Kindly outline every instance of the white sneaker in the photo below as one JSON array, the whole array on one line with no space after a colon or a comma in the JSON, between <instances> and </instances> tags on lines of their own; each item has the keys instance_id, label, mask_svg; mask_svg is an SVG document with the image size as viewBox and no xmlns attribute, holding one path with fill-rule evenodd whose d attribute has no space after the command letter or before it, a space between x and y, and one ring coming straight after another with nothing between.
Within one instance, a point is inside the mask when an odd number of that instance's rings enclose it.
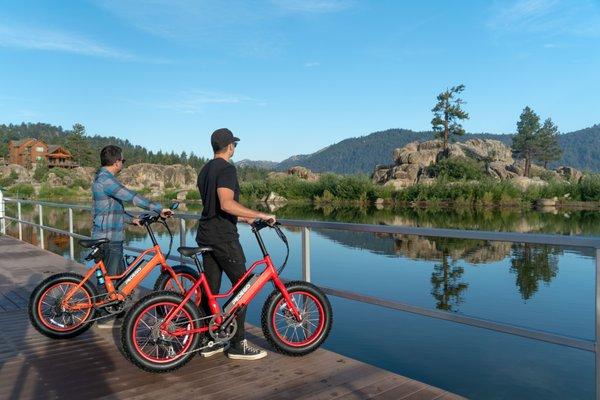
<instances>
[{"instance_id":1,"label":"white sneaker","mask_svg":"<svg viewBox=\"0 0 600 400\"><path fill-rule=\"evenodd\" d=\"M200 351L200 355L205 358L210 357L216 354L221 353L230 348L230 343L228 342L219 342L221 343L216 343L211 346L212 347L207 347L204 349Z\"/></svg>"}]
</instances>

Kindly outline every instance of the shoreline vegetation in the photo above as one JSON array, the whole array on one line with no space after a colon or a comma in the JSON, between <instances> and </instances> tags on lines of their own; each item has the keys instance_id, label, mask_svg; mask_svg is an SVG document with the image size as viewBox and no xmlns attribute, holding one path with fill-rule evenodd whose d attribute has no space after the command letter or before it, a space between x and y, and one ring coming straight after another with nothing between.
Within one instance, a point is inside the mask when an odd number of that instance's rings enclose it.
<instances>
[{"instance_id":1,"label":"shoreline vegetation","mask_svg":"<svg viewBox=\"0 0 600 400\"><path fill-rule=\"evenodd\" d=\"M586 174L579 181L557 180L550 180L543 186L532 185L525 189L521 188L509 181L498 181L491 178L473 179L461 179L441 178L432 183L418 184L402 189L376 184L365 175L348 175L322 174L317 180L309 181L292 175L284 177L270 177L241 181L241 199L248 203L266 203L275 208L291 203L308 203L318 206L344 207L348 206L363 207L371 206L386 207L427 207L431 206L465 208L486 207L515 208L551 207L585 209L600 209L600 174ZM28 199L65 200L73 199L80 200L91 199L90 182L83 179L75 179L68 185L52 185L42 181L37 189L30 183L14 183L9 186L7 180L16 181L16 177L0 178L0 186L6 196ZM159 194L149 188L141 188L137 192L157 200L179 200L193 203L201 201L197 189L185 189L172 187L165 189Z\"/></svg>"}]
</instances>

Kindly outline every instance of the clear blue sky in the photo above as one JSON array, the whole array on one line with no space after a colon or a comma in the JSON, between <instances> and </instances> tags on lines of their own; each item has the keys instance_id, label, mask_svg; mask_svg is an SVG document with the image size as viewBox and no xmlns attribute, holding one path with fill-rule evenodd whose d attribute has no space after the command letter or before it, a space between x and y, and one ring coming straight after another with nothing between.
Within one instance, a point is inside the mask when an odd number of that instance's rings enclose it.
<instances>
[{"instance_id":1,"label":"clear blue sky","mask_svg":"<svg viewBox=\"0 0 600 400\"><path fill-rule=\"evenodd\" d=\"M600 122L600 2L593 0L444 1L274 0L254 1L118 0L64 1L4 1L0 10L0 122L42 121L69 127L81 121L91 134L115 135L156 150L192 151L207 157L210 153L208 134L218 127L230 127L242 140L236 158L280 160L294 154L308 153L340 140L389 128L429 129L435 95L447 87L464 82L467 88L464 95L472 119L464 124L467 131L501 133L513 131L520 111L528 104L543 117L551 116L563 132L583 128Z\"/></svg>"}]
</instances>

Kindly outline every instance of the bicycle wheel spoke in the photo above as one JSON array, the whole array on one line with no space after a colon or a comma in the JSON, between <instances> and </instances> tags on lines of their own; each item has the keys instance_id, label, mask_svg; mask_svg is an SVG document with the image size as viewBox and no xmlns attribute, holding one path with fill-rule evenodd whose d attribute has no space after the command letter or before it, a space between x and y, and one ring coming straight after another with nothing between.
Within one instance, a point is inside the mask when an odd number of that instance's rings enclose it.
<instances>
[{"instance_id":1,"label":"bicycle wheel spoke","mask_svg":"<svg viewBox=\"0 0 600 400\"><path fill-rule=\"evenodd\" d=\"M148 337L148 338L141 347L141 351L142 350L147 346L151 339L151 337Z\"/></svg>"},{"instance_id":2,"label":"bicycle wheel spoke","mask_svg":"<svg viewBox=\"0 0 600 400\"><path fill-rule=\"evenodd\" d=\"M291 325L288 324L284 334L282 335L285 337L287 337L287 334L291 326Z\"/></svg>"},{"instance_id":3,"label":"bicycle wheel spoke","mask_svg":"<svg viewBox=\"0 0 600 400\"><path fill-rule=\"evenodd\" d=\"M313 327L317 328L317 325L312 322L313 321L307 320L305 321L307 322L313 326Z\"/></svg>"}]
</instances>

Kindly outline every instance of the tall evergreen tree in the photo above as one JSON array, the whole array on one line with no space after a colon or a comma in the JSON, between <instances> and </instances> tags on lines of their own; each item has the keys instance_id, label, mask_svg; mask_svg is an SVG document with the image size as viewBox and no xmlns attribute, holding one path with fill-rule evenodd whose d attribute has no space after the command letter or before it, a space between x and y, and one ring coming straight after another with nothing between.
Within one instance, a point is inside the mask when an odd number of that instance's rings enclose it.
<instances>
[{"instance_id":1,"label":"tall evergreen tree","mask_svg":"<svg viewBox=\"0 0 600 400\"><path fill-rule=\"evenodd\" d=\"M465 131L460 123L461 120L469 119L468 113L462 109L462 105L466 103L457 96L466 89L464 84L453 87L441 93L437 97L437 102L432 110L434 116L431 122L433 130L438 138L442 138L444 143L444 148L447 149L448 143L451 135L463 135Z\"/></svg>"},{"instance_id":2,"label":"tall evergreen tree","mask_svg":"<svg viewBox=\"0 0 600 400\"><path fill-rule=\"evenodd\" d=\"M92 148L86 136L86 131L84 125L76 123L71 131L66 138L65 145L72 155L75 162L81 166L94 166L94 160Z\"/></svg>"},{"instance_id":3,"label":"tall evergreen tree","mask_svg":"<svg viewBox=\"0 0 600 400\"><path fill-rule=\"evenodd\" d=\"M525 169L524 174L527 178L530 176L531 164L532 160L539 154L539 143L538 138L540 127L540 118L528 105L522 112L519 120L517 124L517 133L512 139L512 147L513 154L518 158L525 159Z\"/></svg>"},{"instance_id":4,"label":"tall evergreen tree","mask_svg":"<svg viewBox=\"0 0 600 400\"><path fill-rule=\"evenodd\" d=\"M547 118L538 133L538 149L537 160L543 163L545 169L547 167L549 162L556 161L562 158L563 151L558 142L558 133L559 135L558 127L554 124L550 118Z\"/></svg>"}]
</instances>

